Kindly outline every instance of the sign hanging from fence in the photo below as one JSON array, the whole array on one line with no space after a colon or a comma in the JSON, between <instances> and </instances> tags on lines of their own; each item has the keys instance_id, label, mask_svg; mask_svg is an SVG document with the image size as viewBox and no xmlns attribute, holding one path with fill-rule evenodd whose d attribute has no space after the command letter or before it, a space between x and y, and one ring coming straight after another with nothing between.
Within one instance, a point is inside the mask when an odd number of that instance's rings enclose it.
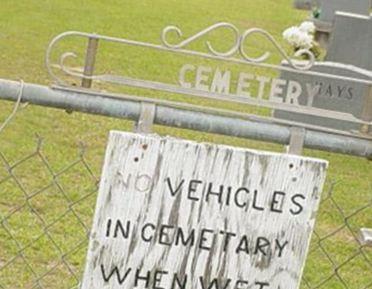
<instances>
[{"instance_id":1,"label":"sign hanging from fence","mask_svg":"<svg viewBox=\"0 0 372 289\"><path fill-rule=\"evenodd\" d=\"M327 167L326 161L290 155L250 150L219 145L199 144L189 141L119 132L111 132L105 160L82 287L84 289L123 289L136 288L193 289L252 288L257 289L282 288L293 289L298 288L316 215Z\"/></svg>"}]
</instances>

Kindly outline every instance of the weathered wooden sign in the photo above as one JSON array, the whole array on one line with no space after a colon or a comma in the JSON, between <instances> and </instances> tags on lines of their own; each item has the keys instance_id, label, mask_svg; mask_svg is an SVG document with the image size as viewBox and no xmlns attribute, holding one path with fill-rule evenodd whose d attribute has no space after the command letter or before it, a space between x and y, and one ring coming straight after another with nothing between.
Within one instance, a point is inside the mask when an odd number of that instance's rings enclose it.
<instances>
[{"instance_id":1,"label":"weathered wooden sign","mask_svg":"<svg viewBox=\"0 0 372 289\"><path fill-rule=\"evenodd\" d=\"M82 289L123 289L142 288L165 289L267 289L272 288L293 289L298 288L316 215L327 167L327 161L289 155L256 151L219 145L199 144L189 141L119 132L111 132L105 160L89 248Z\"/></svg>"}]
</instances>

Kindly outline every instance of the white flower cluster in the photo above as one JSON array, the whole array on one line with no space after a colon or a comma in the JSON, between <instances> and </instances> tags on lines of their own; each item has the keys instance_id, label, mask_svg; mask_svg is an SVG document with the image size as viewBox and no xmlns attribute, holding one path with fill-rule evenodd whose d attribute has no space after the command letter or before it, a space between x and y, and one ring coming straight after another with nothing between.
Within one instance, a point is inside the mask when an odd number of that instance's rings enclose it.
<instances>
[{"instance_id":1,"label":"white flower cluster","mask_svg":"<svg viewBox=\"0 0 372 289\"><path fill-rule=\"evenodd\" d=\"M294 26L287 29L283 32L283 38L294 47L298 49L310 49L312 48L314 44L314 40L315 26L312 22L308 21L305 22L304 22L299 26Z\"/></svg>"}]
</instances>

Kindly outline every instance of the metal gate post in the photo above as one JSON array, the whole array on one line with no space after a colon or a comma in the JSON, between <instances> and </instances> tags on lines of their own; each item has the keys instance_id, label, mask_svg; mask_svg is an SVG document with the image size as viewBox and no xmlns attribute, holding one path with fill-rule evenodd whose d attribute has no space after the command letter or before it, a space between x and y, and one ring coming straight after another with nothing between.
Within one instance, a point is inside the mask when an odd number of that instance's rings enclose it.
<instances>
[{"instance_id":1,"label":"metal gate post","mask_svg":"<svg viewBox=\"0 0 372 289\"><path fill-rule=\"evenodd\" d=\"M98 38L90 37L88 41L88 45L87 46L85 62L84 71L84 76L88 76L89 77L93 76L98 45ZM83 78L82 81L82 87L86 88L90 88L92 85L92 79L88 78Z\"/></svg>"}]
</instances>

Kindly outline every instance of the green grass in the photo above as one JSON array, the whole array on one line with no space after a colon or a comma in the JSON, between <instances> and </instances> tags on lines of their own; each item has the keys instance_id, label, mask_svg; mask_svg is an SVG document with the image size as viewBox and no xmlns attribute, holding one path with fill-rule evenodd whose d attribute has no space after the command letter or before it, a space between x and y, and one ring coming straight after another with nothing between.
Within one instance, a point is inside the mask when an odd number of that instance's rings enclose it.
<instances>
[{"instance_id":1,"label":"green grass","mask_svg":"<svg viewBox=\"0 0 372 289\"><path fill-rule=\"evenodd\" d=\"M89 228L95 200L95 179L79 157L79 144L84 143L86 147L85 159L95 176L99 176L109 130L132 130L133 122L77 113L68 114L64 111L29 105L20 110L13 121L0 135L0 151L7 163L0 157L0 216L6 216L24 203L24 208L12 214L6 225L7 230L0 226L0 284L6 288L33 288L34 276L32 271L40 276L47 271L52 271L42 278L39 285L49 288L68 288L77 282L71 275L80 276L86 252L86 242L75 250L69 251L85 236L84 225ZM290 0L267 0L255 1L191 0L187 1L165 0L139 1L99 0L80 1L62 0L0 0L0 78L16 79L43 84L52 83L44 66L44 55L48 42L57 34L67 30L77 30L158 43L161 30L168 24L178 25L188 36L218 21L231 22L242 30L253 27L260 27L269 31L281 42L281 33L286 27L297 24L307 17L306 13L292 9ZM335 203L343 209L346 216L371 201L372 194L372 163L364 159L325 152L306 150L306 155L329 160L328 182L317 224L317 234L313 238L312 248L305 271L305 276L312 287L332 273L332 265L318 245L319 239L343 226L344 220ZM97 70L112 72L175 83L178 70L183 63L207 64L216 67L215 63L188 57L175 57L162 53L129 48L122 49L116 45L101 45L99 53ZM170 135L182 138L267 150L284 151L283 146L192 131L156 126L155 131L162 135ZM372 281L370 266L364 257L372 261L371 250L363 249L363 255L359 255L340 269L339 274L351 289L362 288ZM341 264L356 252L358 247L350 230L344 228L322 242L323 247L337 264ZM353 233L357 232L360 227L372 227L371 207L348 219ZM165 98L211 106L226 107L243 111L252 111L252 108L193 99L169 94L161 94ZM228 48L232 40L215 33L210 38L218 49ZM28 266L19 255L5 270L1 267L15 255L19 249L32 241L33 245L23 250ZM254 55L265 49L271 49L269 44L261 39L248 51ZM1 101L0 120L5 119L11 111L13 104ZM5 169L8 163L12 165L29 154L33 154L30 158L14 167L11 179ZM335 277L324 284L322 288L343 288L339 280ZM35 153L36 133L43 137L42 153ZM334 180L338 182L333 191L332 198L326 198L326 192ZM159 97L155 93L129 89L125 92L140 93L152 97ZM73 40L70 45L82 54L84 48ZM190 48L204 49L203 41L199 41ZM54 245L42 229L47 225L49 234L55 241ZM277 63L281 57L275 53L270 61ZM237 71L242 67L219 64ZM118 91L124 91L118 87L101 87ZM9 232L19 241L17 245L10 236ZM82 66L81 59L72 65ZM64 262L58 263L62 254ZM59 47L67 47L66 42ZM71 213L71 206L76 214ZM43 218L36 218L35 213ZM39 235L44 236L34 241ZM77 160L74 166L69 165ZM83 196L89 197L80 201Z\"/></svg>"}]
</instances>

